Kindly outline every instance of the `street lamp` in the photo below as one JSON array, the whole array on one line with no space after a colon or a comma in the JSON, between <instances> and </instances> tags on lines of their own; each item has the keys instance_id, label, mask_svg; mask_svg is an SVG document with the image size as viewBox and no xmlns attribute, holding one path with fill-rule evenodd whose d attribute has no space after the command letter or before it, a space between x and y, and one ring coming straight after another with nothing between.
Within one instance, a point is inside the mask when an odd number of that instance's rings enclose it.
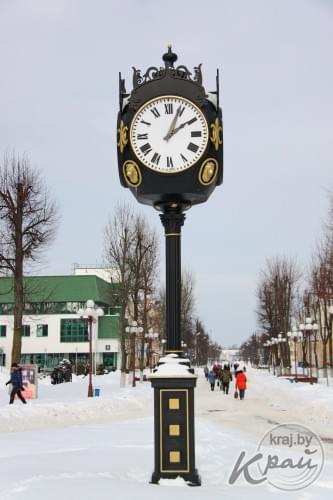
<instances>
[{"instance_id":1,"label":"street lamp","mask_svg":"<svg viewBox=\"0 0 333 500\"><path fill-rule=\"evenodd\" d=\"M184 353L184 355L186 355L185 350L187 346L187 345L182 339L181 342L181 347Z\"/></svg>"},{"instance_id":2,"label":"street lamp","mask_svg":"<svg viewBox=\"0 0 333 500\"><path fill-rule=\"evenodd\" d=\"M152 370L152 360L153 350L152 348L153 344L153 340L156 340L159 336L160 335L156 332L153 332L153 330L151 327L148 332L148 333L145 334L145 337L148 341L148 361L150 369L151 372Z\"/></svg>"},{"instance_id":3,"label":"street lamp","mask_svg":"<svg viewBox=\"0 0 333 500\"><path fill-rule=\"evenodd\" d=\"M135 362L136 358L135 353L136 334L138 333L142 333L143 331L143 327L139 326L138 325L137 321L131 321L127 327L126 326L125 330L129 335L130 333L131 347L131 352L132 382L132 387L136 387L135 372Z\"/></svg>"},{"instance_id":4,"label":"street lamp","mask_svg":"<svg viewBox=\"0 0 333 500\"><path fill-rule=\"evenodd\" d=\"M195 345L195 363L197 367L199 364L198 360L199 356L198 342L198 338L201 334L200 330L199 332L194 333Z\"/></svg>"},{"instance_id":5,"label":"street lamp","mask_svg":"<svg viewBox=\"0 0 333 500\"><path fill-rule=\"evenodd\" d=\"M271 352L270 350L271 346L271 342L268 340L262 345L268 349L267 360L268 371L270 372L270 356Z\"/></svg>"},{"instance_id":6,"label":"street lamp","mask_svg":"<svg viewBox=\"0 0 333 500\"><path fill-rule=\"evenodd\" d=\"M78 359L77 361L78 353L78 347L75 347L75 373L77 376L77 365Z\"/></svg>"},{"instance_id":7,"label":"street lamp","mask_svg":"<svg viewBox=\"0 0 333 500\"><path fill-rule=\"evenodd\" d=\"M330 329L329 331L330 337L332 340L333 330L333 306L332 304L329 308L330 322ZM333 359L330 359L329 361L330 373L332 372L332 365ZM327 366L326 367L327 379L328 377L328 373ZM326 356L325 363L327 365L327 358Z\"/></svg>"},{"instance_id":8,"label":"street lamp","mask_svg":"<svg viewBox=\"0 0 333 500\"><path fill-rule=\"evenodd\" d=\"M278 355L278 345L279 341L277 337L272 337L271 340L272 351L271 358L272 356L273 371L273 375L276 375L276 363L275 365L276 358L275 354L277 353ZM274 349L274 346L276 346L276 349Z\"/></svg>"},{"instance_id":9,"label":"street lamp","mask_svg":"<svg viewBox=\"0 0 333 500\"><path fill-rule=\"evenodd\" d=\"M164 356L165 354L165 349L167 340L164 338L162 339L161 340L161 355Z\"/></svg>"},{"instance_id":10,"label":"street lamp","mask_svg":"<svg viewBox=\"0 0 333 500\"><path fill-rule=\"evenodd\" d=\"M317 332L318 328L319 328L317 324L316 323L312 321L311 317L307 317L305 321L305 324L302 324L298 327L305 337L306 341L308 342L309 358L309 378L310 384L313 384L312 367L312 351L311 338L313 331Z\"/></svg>"},{"instance_id":11,"label":"street lamp","mask_svg":"<svg viewBox=\"0 0 333 500\"><path fill-rule=\"evenodd\" d=\"M80 318L86 320L88 324L89 348L89 376L88 393L88 397L93 397L92 374L92 360L93 362L92 355L92 324L97 322L99 317L103 316L104 312L101 308L96 308L95 305L94 300L90 299L86 303L84 309L79 309L78 314Z\"/></svg>"},{"instance_id":12,"label":"street lamp","mask_svg":"<svg viewBox=\"0 0 333 500\"><path fill-rule=\"evenodd\" d=\"M297 382L298 377L297 370L297 344L298 340L302 340L303 335L301 331L297 332L297 327L293 326L295 327L292 327L292 331L289 331L287 334L288 338L293 340L294 344L294 356L295 376L295 381Z\"/></svg>"},{"instance_id":13,"label":"street lamp","mask_svg":"<svg viewBox=\"0 0 333 500\"><path fill-rule=\"evenodd\" d=\"M278 336L278 342L280 345L280 374L283 375L285 366L284 367L284 362L283 358L285 353L285 348L282 346L285 346L287 341L286 337L284 337L282 333L279 333Z\"/></svg>"}]
</instances>

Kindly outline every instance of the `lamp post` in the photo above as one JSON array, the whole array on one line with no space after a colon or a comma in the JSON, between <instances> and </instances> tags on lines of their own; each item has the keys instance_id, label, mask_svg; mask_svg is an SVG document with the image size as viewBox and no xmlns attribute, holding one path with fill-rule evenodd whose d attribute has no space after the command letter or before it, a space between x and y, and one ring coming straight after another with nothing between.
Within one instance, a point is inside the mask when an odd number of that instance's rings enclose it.
<instances>
[{"instance_id":1,"label":"lamp post","mask_svg":"<svg viewBox=\"0 0 333 500\"><path fill-rule=\"evenodd\" d=\"M78 351L78 347L75 347L75 373L77 376L77 363Z\"/></svg>"},{"instance_id":2,"label":"lamp post","mask_svg":"<svg viewBox=\"0 0 333 500\"><path fill-rule=\"evenodd\" d=\"M45 348L44 351L44 375L46 371L47 361L47 348Z\"/></svg>"},{"instance_id":3,"label":"lamp post","mask_svg":"<svg viewBox=\"0 0 333 500\"><path fill-rule=\"evenodd\" d=\"M273 348L275 344L275 339L273 338L272 337L269 341L268 339L264 345L264 347L268 347L268 370L270 373L270 368L272 365L273 369L273 373L275 376L275 366L273 352Z\"/></svg>"},{"instance_id":4,"label":"lamp post","mask_svg":"<svg viewBox=\"0 0 333 500\"><path fill-rule=\"evenodd\" d=\"M306 328L309 332L308 336L309 342L309 350L310 370L310 383L313 384L312 364L312 347L311 338L313 333L317 334L318 328L318 324L314 322L311 318L306 318Z\"/></svg>"},{"instance_id":5,"label":"lamp post","mask_svg":"<svg viewBox=\"0 0 333 500\"><path fill-rule=\"evenodd\" d=\"M181 347L183 351L185 358L187 354L186 354L185 350L187 346L187 345L182 339L181 342Z\"/></svg>"},{"instance_id":6,"label":"lamp post","mask_svg":"<svg viewBox=\"0 0 333 500\"><path fill-rule=\"evenodd\" d=\"M153 348L153 340L156 340L159 336L160 335L156 332L153 332L153 330L151 327L148 332L148 333L145 334L145 337L148 341L148 362L150 370L150 373L152 370L152 366Z\"/></svg>"},{"instance_id":7,"label":"lamp post","mask_svg":"<svg viewBox=\"0 0 333 500\"><path fill-rule=\"evenodd\" d=\"M96 308L95 305L94 300L90 299L85 303L85 308L78 311L79 318L86 320L88 324L89 349L89 374L88 393L88 397L93 397L92 374L92 366L93 362L92 355L92 324L97 322L99 317L103 316L104 312L101 308Z\"/></svg>"},{"instance_id":8,"label":"lamp post","mask_svg":"<svg viewBox=\"0 0 333 500\"><path fill-rule=\"evenodd\" d=\"M195 363L197 367L199 365L198 360L199 354L198 343L198 339L201 334L200 330L199 332L194 333L195 343Z\"/></svg>"},{"instance_id":9,"label":"lamp post","mask_svg":"<svg viewBox=\"0 0 333 500\"><path fill-rule=\"evenodd\" d=\"M271 340L272 352L271 352L273 368L273 375L276 375L276 366L275 361L276 356L275 355L278 349L278 338L276 337L272 337Z\"/></svg>"},{"instance_id":10,"label":"lamp post","mask_svg":"<svg viewBox=\"0 0 333 500\"><path fill-rule=\"evenodd\" d=\"M267 352L266 359L267 361L268 371L270 371L270 363L269 365L270 358L269 360L270 356L270 343L268 339L263 345L264 348L267 348L268 354ZM262 364L265 364L265 360L264 358L264 363Z\"/></svg>"},{"instance_id":11,"label":"lamp post","mask_svg":"<svg viewBox=\"0 0 333 500\"><path fill-rule=\"evenodd\" d=\"M286 337L283 336L282 332L278 334L278 342L280 345L280 375L283 375L284 373L284 367L285 369L284 363L283 356L284 358L285 348L282 346L285 346L287 341Z\"/></svg>"},{"instance_id":12,"label":"lamp post","mask_svg":"<svg viewBox=\"0 0 333 500\"><path fill-rule=\"evenodd\" d=\"M333 330L333 306L332 304L329 308L330 322L330 332L329 330L330 337L332 340ZM332 365L333 359L331 359L329 360L330 374L332 374ZM326 369L326 374L327 372L327 367ZM328 373L327 375L327 380L328 378ZM327 360L324 361L327 363Z\"/></svg>"},{"instance_id":13,"label":"lamp post","mask_svg":"<svg viewBox=\"0 0 333 500\"><path fill-rule=\"evenodd\" d=\"M132 379L132 387L136 387L135 372L135 364L136 358L135 354L136 350L136 334L138 333L142 333L143 331L143 327L139 326L138 325L137 321L131 321L127 327L126 326L125 330L129 335L130 333L131 356Z\"/></svg>"},{"instance_id":14,"label":"lamp post","mask_svg":"<svg viewBox=\"0 0 333 500\"><path fill-rule=\"evenodd\" d=\"M316 323L312 321L311 317L307 317L305 321L305 324L301 324L299 327L300 331L302 332L305 337L306 342L308 343L309 357L309 378L310 384L313 384L312 365L312 349L311 338L313 331L317 331L319 327Z\"/></svg>"},{"instance_id":15,"label":"lamp post","mask_svg":"<svg viewBox=\"0 0 333 500\"><path fill-rule=\"evenodd\" d=\"M165 348L167 340L164 338L162 339L161 340L161 355L164 356L165 354Z\"/></svg>"},{"instance_id":16,"label":"lamp post","mask_svg":"<svg viewBox=\"0 0 333 500\"><path fill-rule=\"evenodd\" d=\"M294 357L295 377L295 381L297 382L298 377L297 370L297 344L298 340L301 340L303 335L301 331L298 332L296 327L294 326L291 332L290 330L287 334L288 338L293 340L294 344Z\"/></svg>"}]
</instances>

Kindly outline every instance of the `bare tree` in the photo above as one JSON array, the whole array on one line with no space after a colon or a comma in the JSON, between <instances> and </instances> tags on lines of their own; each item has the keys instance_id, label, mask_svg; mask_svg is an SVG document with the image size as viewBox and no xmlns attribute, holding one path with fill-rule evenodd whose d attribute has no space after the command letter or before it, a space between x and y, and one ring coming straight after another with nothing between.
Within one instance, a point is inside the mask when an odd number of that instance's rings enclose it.
<instances>
[{"instance_id":1,"label":"bare tree","mask_svg":"<svg viewBox=\"0 0 333 500\"><path fill-rule=\"evenodd\" d=\"M285 337L291 326L291 319L293 315L295 299L298 285L301 275L294 260L285 258L276 258L267 261L266 268L262 270L257 292L258 305L257 312L257 317L258 323L263 330L268 333L270 337L277 336L281 333ZM279 354L277 344L274 349L277 365L280 361L280 356L282 357L284 366L290 366L290 355L287 342L281 345Z\"/></svg>"},{"instance_id":2,"label":"bare tree","mask_svg":"<svg viewBox=\"0 0 333 500\"><path fill-rule=\"evenodd\" d=\"M158 239L156 231L152 229L145 223L144 226L144 236L143 241L145 250L142 257L141 264L141 272L142 276L141 291L142 295L141 320L144 332L148 331L149 327L154 327L155 325L149 323L155 318L149 318L151 311L156 309L158 304L156 302L153 298L156 287L157 273L159 263L158 244ZM145 346L144 337L142 336L140 348L140 369L143 374L145 354L144 349Z\"/></svg>"},{"instance_id":3,"label":"bare tree","mask_svg":"<svg viewBox=\"0 0 333 500\"><path fill-rule=\"evenodd\" d=\"M329 203L328 218L325 226L323 238L320 242L315 256L312 263L311 273L309 283L309 296L308 303L312 308L308 307L308 315L313 316L320 326L320 334L323 346L323 354L322 363L324 367L328 364L332 367L333 361L333 343L332 320L330 312L330 307L333 302L333 193L329 194Z\"/></svg>"},{"instance_id":4,"label":"bare tree","mask_svg":"<svg viewBox=\"0 0 333 500\"><path fill-rule=\"evenodd\" d=\"M190 349L194 343L193 337L194 321L193 317L195 309L194 287L195 283L193 274L188 270L183 270L181 277L181 303L180 324L181 340L185 342ZM165 330L166 318L166 300L165 287L159 291L160 308L164 334L166 334Z\"/></svg>"},{"instance_id":5,"label":"bare tree","mask_svg":"<svg viewBox=\"0 0 333 500\"><path fill-rule=\"evenodd\" d=\"M193 320L193 316L195 308L195 303L194 290L195 284L194 275L188 270L182 270L181 291L181 336L185 343L189 346L192 342L193 331L194 325Z\"/></svg>"},{"instance_id":6,"label":"bare tree","mask_svg":"<svg viewBox=\"0 0 333 500\"><path fill-rule=\"evenodd\" d=\"M21 158L14 155L10 158L5 156L3 163L0 167L0 273L13 277L14 305L14 331L11 358L12 362L20 363L21 353L21 339L22 323L25 299L24 274L28 266L33 262L37 262L41 253L54 237L57 219L57 209L42 181L41 174L36 168L32 168L27 158Z\"/></svg>"},{"instance_id":7,"label":"bare tree","mask_svg":"<svg viewBox=\"0 0 333 500\"><path fill-rule=\"evenodd\" d=\"M152 294L154 287L154 281L156 277L158 258L158 251L157 236L154 230L151 229L147 221L142 215L137 215L134 221L134 234L133 243L130 255L130 264L132 280L131 279L130 293L133 309L133 319L143 325L143 332L147 332L147 314L149 307L148 297ZM141 374L143 374L144 362L144 334L136 342L134 335L131 340L132 350L131 369L135 370L135 345L139 344L140 362L140 366Z\"/></svg>"},{"instance_id":8,"label":"bare tree","mask_svg":"<svg viewBox=\"0 0 333 500\"><path fill-rule=\"evenodd\" d=\"M129 366L134 372L135 366L135 354L136 340L134 334L131 335L129 353L126 344L125 330L126 316L143 324L144 332L147 331L147 313L150 307L148 297L153 292L158 262L158 249L156 233L150 228L145 218L141 215L135 216L132 209L127 205L118 205L113 217L108 223L105 230L105 255L108 265L114 269L117 277L118 303L120 310L119 333L121 349L121 371L125 373L127 366L127 358L130 353ZM141 361L140 365L143 369L144 349L144 337L142 336L140 344Z\"/></svg>"},{"instance_id":9,"label":"bare tree","mask_svg":"<svg viewBox=\"0 0 333 500\"><path fill-rule=\"evenodd\" d=\"M132 271L130 263L130 257L134 238L133 215L132 209L127 205L118 205L112 218L108 222L106 226L104 235L105 257L107 264L115 271L117 284L117 298L120 309L119 326L119 332L121 355L121 370L124 375L127 361L127 355L125 333L125 321L129 298L132 276Z\"/></svg>"},{"instance_id":10,"label":"bare tree","mask_svg":"<svg viewBox=\"0 0 333 500\"><path fill-rule=\"evenodd\" d=\"M193 345L194 355L195 361L197 365L202 365L207 364L210 352L210 339L205 327L201 319L197 317L195 320L195 326L194 330L195 330L193 338Z\"/></svg>"}]
</instances>

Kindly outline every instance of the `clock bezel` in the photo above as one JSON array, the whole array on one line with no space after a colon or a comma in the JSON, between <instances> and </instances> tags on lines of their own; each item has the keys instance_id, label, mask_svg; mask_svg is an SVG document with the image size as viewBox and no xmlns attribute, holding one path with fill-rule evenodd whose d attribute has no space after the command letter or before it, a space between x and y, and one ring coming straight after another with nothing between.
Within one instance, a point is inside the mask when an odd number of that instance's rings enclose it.
<instances>
[{"instance_id":1,"label":"clock bezel","mask_svg":"<svg viewBox=\"0 0 333 500\"><path fill-rule=\"evenodd\" d=\"M166 94L166 95L155 96L155 97L145 102L140 107L135 113L130 123L129 137L129 141L131 146L132 151L138 161L146 168L150 170L155 173L163 175L165 174L172 175L180 174L187 171L195 166L201 160L205 153L207 149L209 143L210 131L206 116L203 112L194 102L189 99L179 95ZM196 110L203 118L206 130L206 137L204 147L202 152L196 161L190 165L186 167L181 170L173 171L164 170L162 171L152 167L148 165L137 155L132 143L132 131L133 125L138 115L142 110L153 102L163 99L178 99L186 102L193 106Z\"/></svg>"}]
</instances>

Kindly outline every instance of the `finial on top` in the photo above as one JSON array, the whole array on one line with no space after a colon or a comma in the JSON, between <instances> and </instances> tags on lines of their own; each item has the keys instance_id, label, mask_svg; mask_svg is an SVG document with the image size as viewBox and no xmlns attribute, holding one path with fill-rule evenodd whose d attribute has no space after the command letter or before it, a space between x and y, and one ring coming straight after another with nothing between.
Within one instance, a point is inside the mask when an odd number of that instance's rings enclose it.
<instances>
[{"instance_id":1,"label":"finial on top","mask_svg":"<svg viewBox=\"0 0 333 500\"><path fill-rule=\"evenodd\" d=\"M172 52L172 46L170 43L168 46L168 52L164 54L162 58L165 64L165 67L168 68L172 68L174 67L174 63L178 58L176 54Z\"/></svg>"}]
</instances>

